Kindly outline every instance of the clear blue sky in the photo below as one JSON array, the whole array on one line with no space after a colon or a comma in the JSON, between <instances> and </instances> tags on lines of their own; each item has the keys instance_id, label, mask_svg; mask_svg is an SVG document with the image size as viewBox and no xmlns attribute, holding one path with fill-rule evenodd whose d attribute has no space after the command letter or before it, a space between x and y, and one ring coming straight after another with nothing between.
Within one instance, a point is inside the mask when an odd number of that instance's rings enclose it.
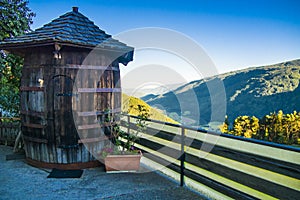
<instances>
[{"instance_id":1,"label":"clear blue sky","mask_svg":"<svg viewBox=\"0 0 300 200\"><path fill-rule=\"evenodd\" d=\"M300 58L300 4L298 0L204 0L185 0L181 1L175 0L171 1L157 0L144 1L142 0L88 0L53 0L49 1L39 0L29 0L29 6L36 14L32 28L33 30L49 22L53 19L65 13L70 11L72 6L78 6L80 12L93 21L102 29L108 33L113 35L129 29L147 27L159 27L172 29L183 33L192 38L203 47L214 62L220 72L224 72L247 67L265 65L293 59Z\"/></svg>"}]
</instances>

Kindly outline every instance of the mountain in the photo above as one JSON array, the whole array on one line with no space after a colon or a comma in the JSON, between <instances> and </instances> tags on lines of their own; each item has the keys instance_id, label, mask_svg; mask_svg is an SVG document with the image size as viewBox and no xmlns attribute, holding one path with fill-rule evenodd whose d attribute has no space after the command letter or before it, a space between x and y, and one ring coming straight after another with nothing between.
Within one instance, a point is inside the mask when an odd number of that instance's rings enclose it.
<instances>
[{"instance_id":1,"label":"mountain","mask_svg":"<svg viewBox=\"0 0 300 200\"><path fill-rule=\"evenodd\" d=\"M170 92L159 95L148 95L141 98L151 106L158 107L166 112L172 118L185 124L195 126L208 124L215 121L220 122L224 120L226 114L231 123L237 116L244 115L255 116L260 118L271 112L281 110L285 113L290 113L295 110L300 111L300 89L299 85L300 77L300 59L273 65L249 68L231 72L191 82L180 87Z\"/></svg>"},{"instance_id":2,"label":"mountain","mask_svg":"<svg viewBox=\"0 0 300 200\"><path fill-rule=\"evenodd\" d=\"M144 96L148 94L159 95L159 94L163 94L169 91L171 91L177 88L183 84L177 83L179 84L171 84L154 87L148 88L137 88L139 89L133 88L122 88L122 91L126 94L132 96L137 97L139 98Z\"/></svg>"}]
</instances>

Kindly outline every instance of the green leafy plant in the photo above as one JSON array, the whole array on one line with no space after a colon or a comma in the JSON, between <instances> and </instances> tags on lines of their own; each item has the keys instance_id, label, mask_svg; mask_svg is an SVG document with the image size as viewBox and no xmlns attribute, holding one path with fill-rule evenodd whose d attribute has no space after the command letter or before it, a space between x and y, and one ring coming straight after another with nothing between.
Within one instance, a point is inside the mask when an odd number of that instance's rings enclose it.
<instances>
[{"instance_id":1,"label":"green leafy plant","mask_svg":"<svg viewBox=\"0 0 300 200\"><path fill-rule=\"evenodd\" d=\"M3 116L15 117L19 115L19 108L20 96L19 92L20 80L23 63L23 59L16 55L11 54L0 49L0 113L2 112ZM29 2L25 0L0 0L0 41L8 38L12 38L17 36L22 35L30 31L30 26L33 22L35 15L28 6Z\"/></svg>"},{"instance_id":2,"label":"green leafy plant","mask_svg":"<svg viewBox=\"0 0 300 200\"><path fill-rule=\"evenodd\" d=\"M146 130L147 126L147 121L150 116L149 111L145 106L141 105L136 106L131 109L136 109L138 113L134 129L135 130L129 129L133 131L130 131L129 133L123 130L122 129L119 123L114 123L116 122L111 123L111 145L106 146L99 152L99 156L103 158L104 158L108 155L132 154L136 154L140 151L139 150L135 148L134 144L139 138L139 134ZM111 116L109 113L108 116L106 120L105 119L106 123L110 121L111 121ZM130 124L126 124L126 126L130 126ZM119 118L118 116L115 118Z\"/></svg>"}]
</instances>

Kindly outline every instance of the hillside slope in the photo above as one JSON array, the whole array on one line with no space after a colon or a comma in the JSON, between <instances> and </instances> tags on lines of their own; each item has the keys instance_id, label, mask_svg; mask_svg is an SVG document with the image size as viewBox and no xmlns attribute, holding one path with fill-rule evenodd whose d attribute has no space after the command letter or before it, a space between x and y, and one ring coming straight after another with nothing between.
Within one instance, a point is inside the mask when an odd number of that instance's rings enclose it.
<instances>
[{"instance_id":1,"label":"hillside slope","mask_svg":"<svg viewBox=\"0 0 300 200\"><path fill-rule=\"evenodd\" d=\"M137 105L142 105L147 109L149 110L150 117L148 118L152 119L167 122L177 124L179 123L164 114L163 112L157 109L151 107L141 99L135 97L129 96L123 93L122 96L122 112L128 113L128 114L137 116L139 114L137 110L135 109L133 109L137 107Z\"/></svg>"},{"instance_id":2,"label":"hillside slope","mask_svg":"<svg viewBox=\"0 0 300 200\"><path fill-rule=\"evenodd\" d=\"M268 66L255 67L227 73L191 82L178 88L172 92L166 93L162 95L148 95L141 99L145 101L151 106L159 105L165 109L169 116L175 117L175 120L179 121L181 116L189 120L189 125L208 124L211 118L211 103L210 92L207 85L213 86L215 82L223 82L226 95L226 113L230 121L241 115L255 116L259 118L271 112L281 110L285 113L290 113L295 110L300 111L300 89L299 85L300 77L300 59ZM189 103L190 99L189 97L192 93L197 95L197 104L193 103ZM199 109L200 113L200 119L196 121L193 119L199 119L194 115L195 109ZM184 110L181 109L184 103ZM214 92L215 96L218 93ZM220 117L224 119L225 116Z\"/></svg>"}]
</instances>

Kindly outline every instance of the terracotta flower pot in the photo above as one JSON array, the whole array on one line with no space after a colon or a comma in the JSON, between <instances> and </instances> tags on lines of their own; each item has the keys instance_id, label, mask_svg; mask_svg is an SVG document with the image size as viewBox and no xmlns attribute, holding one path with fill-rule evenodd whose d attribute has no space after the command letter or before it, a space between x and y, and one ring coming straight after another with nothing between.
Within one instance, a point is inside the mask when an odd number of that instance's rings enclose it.
<instances>
[{"instance_id":1,"label":"terracotta flower pot","mask_svg":"<svg viewBox=\"0 0 300 200\"><path fill-rule=\"evenodd\" d=\"M142 154L140 151L139 154L133 155L107 155L104 160L106 171L135 171L139 170L140 164L140 160L142 156Z\"/></svg>"}]
</instances>

